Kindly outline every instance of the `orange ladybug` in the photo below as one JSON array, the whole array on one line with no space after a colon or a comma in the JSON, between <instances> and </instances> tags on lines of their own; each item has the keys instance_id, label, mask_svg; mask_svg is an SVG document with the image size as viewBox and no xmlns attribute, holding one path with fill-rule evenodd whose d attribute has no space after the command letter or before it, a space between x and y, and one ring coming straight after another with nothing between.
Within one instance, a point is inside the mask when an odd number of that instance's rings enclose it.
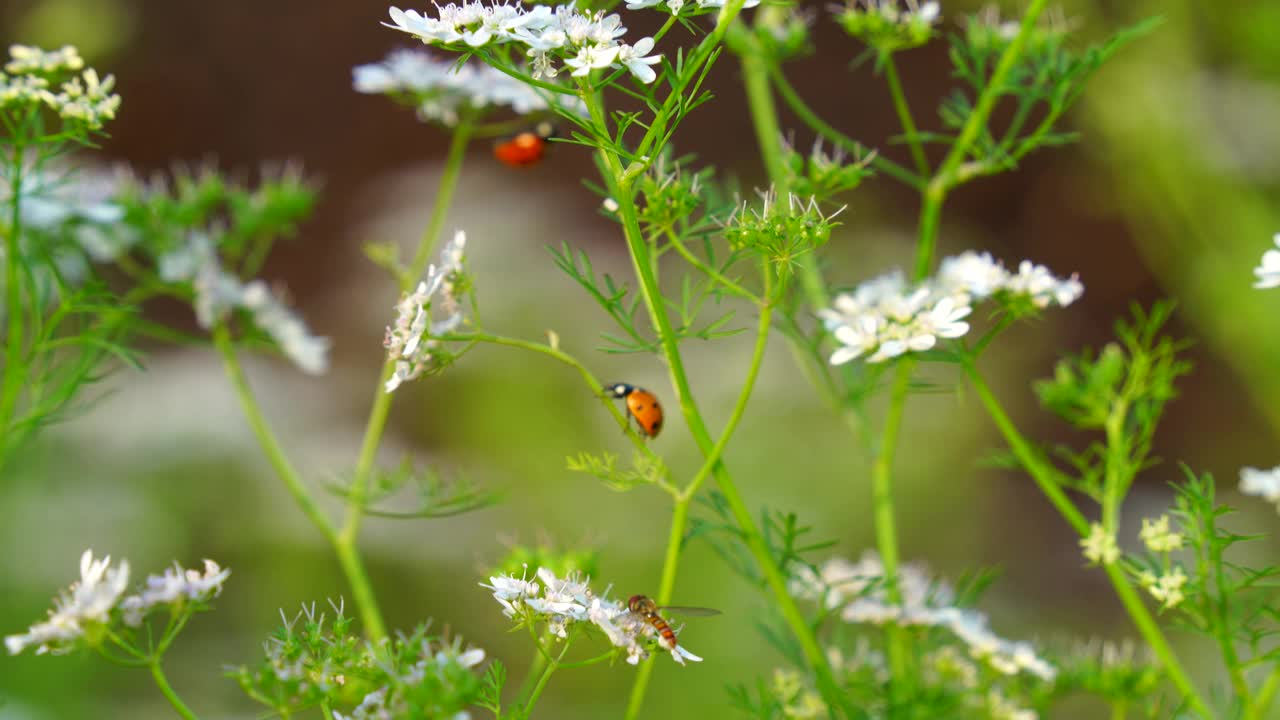
<instances>
[{"instance_id":1,"label":"orange ladybug","mask_svg":"<svg viewBox=\"0 0 1280 720\"><path fill-rule=\"evenodd\" d=\"M657 436L662 428L663 420L663 411L655 395L646 390L624 383L616 383L606 386L605 392L612 397L619 399L625 399L629 417L635 420L645 435L651 438Z\"/></svg>"},{"instance_id":2,"label":"orange ladybug","mask_svg":"<svg viewBox=\"0 0 1280 720\"><path fill-rule=\"evenodd\" d=\"M555 135L554 127L549 123L544 122L539 124L536 128L521 132L496 144L494 148L495 157L503 163L511 167L527 167L537 164L544 156L547 146L547 140Z\"/></svg>"}]
</instances>

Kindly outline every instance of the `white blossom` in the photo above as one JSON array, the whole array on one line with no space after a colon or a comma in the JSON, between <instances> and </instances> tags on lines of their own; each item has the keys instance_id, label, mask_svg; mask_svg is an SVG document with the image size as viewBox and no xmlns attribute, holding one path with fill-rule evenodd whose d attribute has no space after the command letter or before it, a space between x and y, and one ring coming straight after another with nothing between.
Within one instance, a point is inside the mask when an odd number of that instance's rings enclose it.
<instances>
[{"instance_id":1,"label":"white blossom","mask_svg":"<svg viewBox=\"0 0 1280 720\"><path fill-rule=\"evenodd\" d=\"M503 614L523 624L545 622L550 632L557 637L566 638L573 627L583 625L599 629L614 647L625 649L627 663L635 665L648 656L650 640L669 653L676 662L683 665L688 661L699 662L703 660L677 643L667 643L657 633L653 625L640 615L630 611L627 603L609 599L607 588L604 594L597 594L591 590L587 579L574 575L562 578L546 568L536 570L537 583L522 576L503 575L490 577L488 584L480 584L493 591L493 596L503 608Z\"/></svg>"},{"instance_id":2,"label":"white blossom","mask_svg":"<svg viewBox=\"0 0 1280 720\"><path fill-rule=\"evenodd\" d=\"M122 100L113 92L115 80L111 74L101 78L94 68L84 68L84 62L74 47L67 46L59 50L48 52L32 46L14 45L9 48L10 59L0 74L0 106L42 104L64 119L80 122L90 129L98 129L107 121L114 118Z\"/></svg>"},{"instance_id":3,"label":"white blossom","mask_svg":"<svg viewBox=\"0 0 1280 720\"><path fill-rule=\"evenodd\" d=\"M1157 575L1149 571L1144 571L1139 578L1140 584L1147 589L1154 599L1161 603L1163 609L1169 609L1175 607L1185 599L1183 588L1189 579L1181 567L1175 566L1170 571Z\"/></svg>"},{"instance_id":4,"label":"white blossom","mask_svg":"<svg viewBox=\"0 0 1280 720\"><path fill-rule=\"evenodd\" d=\"M486 65L468 63L460 66L454 61L436 58L424 51L401 49L392 52L381 62L353 67L353 87L359 93L407 96L416 102L419 115L423 120L436 120L449 127L458 123L463 108L509 107L518 114L545 112L551 109L545 94L523 82ZM555 102L576 112L586 112L584 107L577 97L558 96Z\"/></svg>"},{"instance_id":5,"label":"white blossom","mask_svg":"<svg viewBox=\"0 0 1280 720\"><path fill-rule=\"evenodd\" d=\"M212 239L202 231L193 231L185 244L160 256L157 262L159 278L167 282L190 282L194 291L193 305L198 322L203 328L210 329L235 309L242 309L248 312L258 327L271 336L284 354L302 370L310 374L323 374L328 368L329 339L313 335L302 319L293 311L259 279L244 283L239 277L223 268Z\"/></svg>"},{"instance_id":6,"label":"white blossom","mask_svg":"<svg viewBox=\"0 0 1280 720\"><path fill-rule=\"evenodd\" d=\"M646 56L652 49L653 41L647 38L631 46L618 40L627 32L618 15L599 12L583 12L571 4L551 8L544 5L527 8L518 4L487 5L476 0L437 6L437 17L429 17L410 10L390 8L391 22L387 26L410 34L431 45L478 47L494 44L515 43L525 46L534 78L555 77L560 70L552 64L557 58L577 76L587 75L593 70L608 68L625 68L642 83L652 82L656 76L650 65L660 62L660 55Z\"/></svg>"},{"instance_id":7,"label":"white blossom","mask_svg":"<svg viewBox=\"0 0 1280 720\"><path fill-rule=\"evenodd\" d=\"M932 580L922 567L909 564L898 566L896 578L898 601L891 600L883 565L877 553L868 550L856 564L839 557L829 559L816 572L806 566L794 575L789 585L791 593L797 597L821 602L827 610L839 610L840 619L852 624L921 626L945 628L965 643L972 657L1005 674L1029 673L1051 682L1057 670L1048 662L1038 657L1030 644L1005 640L988 629L986 616L974 609L954 607L955 593L946 583Z\"/></svg>"},{"instance_id":8,"label":"white blossom","mask_svg":"<svg viewBox=\"0 0 1280 720\"><path fill-rule=\"evenodd\" d=\"M1114 563L1120 558L1120 551L1114 535L1107 532L1100 523L1093 523L1087 536L1079 541L1081 548L1086 559L1095 564L1109 565Z\"/></svg>"},{"instance_id":9,"label":"white blossom","mask_svg":"<svg viewBox=\"0 0 1280 720\"><path fill-rule=\"evenodd\" d=\"M880 363L911 352L923 352L935 347L939 339L954 339L966 335L971 328L965 318L972 315L974 303L995 297L1010 300L1025 298L1038 307L1070 304L1082 294L1083 287L1075 276L1066 279L1058 278L1042 266L1023 261L1017 273L1010 273L987 253L968 252L942 260L936 276L910 287L899 270L874 278L835 298L831 308L819 311L819 315L839 346L830 357L830 364L839 365L864 357L868 363Z\"/></svg>"},{"instance_id":10,"label":"white blossom","mask_svg":"<svg viewBox=\"0 0 1280 720\"><path fill-rule=\"evenodd\" d=\"M700 0L690 3L685 0L627 0L626 7L630 10L642 9L663 6L673 15L677 15L688 5L692 5L699 11L715 10L723 7L727 4L727 0ZM753 8L760 4L760 0L747 0L742 5L743 9Z\"/></svg>"},{"instance_id":11,"label":"white blossom","mask_svg":"<svg viewBox=\"0 0 1280 720\"><path fill-rule=\"evenodd\" d=\"M149 575L139 593L124 598L120 603L125 624L137 627L148 613L157 607L176 604L187 600L196 601L207 601L220 594L223 584L229 576L231 571L220 567L216 561L205 559L203 571L183 568L176 563L159 575Z\"/></svg>"},{"instance_id":12,"label":"white blossom","mask_svg":"<svg viewBox=\"0 0 1280 720\"><path fill-rule=\"evenodd\" d=\"M395 364L392 374L385 384L385 391L391 393L404 382L411 380L440 365L441 358L437 356L441 343L437 338L455 330L464 320L456 285L463 272L466 236L460 229L441 252L439 266L432 265L428 267L426 279L420 282L414 291L405 294L396 306L397 317L393 325L387 328L384 343L388 356ZM432 315L443 316L433 321Z\"/></svg>"},{"instance_id":13,"label":"white blossom","mask_svg":"<svg viewBox=\"0 0 1280 720\"><path fill-rule=\"evenodd\" d=\"M1280 512L1280 466L1268 470L1262 470L1251 467L1242 468L1240 472L1240 482L1239 489L1243 494L1260 497L1276 505Z\"/></svg>"},{"instance_id":14,"label":"white blossom","mask_svg":"<svg viewBox=\"0 0 1280 720\"><path fill-rule=\"evenodd\" d=\"M1151 552L1160 553L1170 552L1182 548L1184 540L1182 534L1171 529L1169 515L1162 515L1157 519L1143 518L1139 538Z\"/></svg>"},{"instance_id":15,"label":"white blossom","mask_svg":"<svg viewBox=\"0 0 1280 720\"><path fill-rule=\"evenodd\" d=\"M1280 249L1272 248L1263 253L1259 266L1253 271L1257 277L1253 287L1259 289L1266 289L1280 286ZM1273 242L1280 248L1280 232L1273 236Z\"/></svg>"},{"instance_id":16,"label":"white blossom","mask_svg":"<svg viewBox=\"0 0 1280 720\"><path fill-rule=\"evenodd\" d=\"M57 597L46 621L32 625L25 634L6 636L5 644L9 654L16 655L29 646L37 646L37 655L49 652L60 653L70 651L72 642L83 634L87 624L105 624L127 586L129 575L129 564L124 561L111 568L109 556L95 560L91 550L85 550L80 559L80 580L72 584L69 589Z\"/></svg>"}]
</instances>

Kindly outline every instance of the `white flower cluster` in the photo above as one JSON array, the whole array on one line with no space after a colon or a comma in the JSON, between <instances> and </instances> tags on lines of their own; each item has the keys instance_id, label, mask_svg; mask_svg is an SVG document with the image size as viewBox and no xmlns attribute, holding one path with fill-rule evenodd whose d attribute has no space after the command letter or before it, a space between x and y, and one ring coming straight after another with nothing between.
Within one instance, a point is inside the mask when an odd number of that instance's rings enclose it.
<instances>
[{"instance_id":1,"label":"white flower cluster","mask_svg":"<svg viewBox=\"0 0 1280 720\"><path fill-rule=\"evenodd\" d=\"M1170 609L1181 603L1185 598L1182 588L1186 585L1189 579L1181 567L1176 566L1171 569L1158 575L1150 571L1143 571L1138 578L1141 585L1148 590L1154 599L1161 603L1163 609Z\"/></svg>"},{"instance_id":2,"label":"white flower cluster","mask_svg":"<svg viewBox=\"0 0 1280 720\"><path fill-rule=\"evenodd\" d=\"M1267 289L1280 286L1280 249L1273 248L1267 250L1262 256L1259 266L1254 271L1257 278L1253 287L1259 289ZM1273 236L1273 242L1280 248L1280 232Z\"/></svg>"},{"instance_id":3,"label":"white flower cluster","mask_svg":"<svg viewBox=\"0 0 1280 720\"><path fill-rule=\"evenodd\" d=\"M1108 533L1101 523L1091 523L1090 531L1088 535L1080 540L1079 544L1086 559L1093 564L1109 565L1118 561L1120 557L1120 551L1114 534Z\"/></svg>"},{"instance_id":4,"label":"white flower cluster","mask_svg":"<svg viewBox=\"0 0 1280 720\"><path fill-rule=\"evenodd\" d=\"M384 61L357 66L353 70L353 87L358 93L408 96L416 103L419 117L424 120L435 120L447 126L457 125L462 108L482 109L489 107L508 106L518 114L528 114L550 110L547 98L529 85L486 65L466 64L459 66L456 62L439 59L424 51L399 49L390 53ZM581 101L574 96L564 103L576 110L582 109Z\"/></svg>"},{"instance_id":5,"label":"white flower cluster","mask_svg":"<svg viewBox=\"0 0 1280 720\"><path fill-rule=\"evenodd\" d=\"M88 627L95 625L109 625L112 611L120 610L123 621L131 627L138 627L149 612L162 606L171 606L188 601L206 601L216 596L231 572L206 559L204 572L183 569L175 564L162 575L149 575L140 594L122 597L129 581L129 564L124 560L112 568L109 556L95 560L91 550L86 550L80 559L81 579L56 598L48 620L32 625L25 634L6 636L5 643L8 653L16 655L32 645L37 647L37 654L70 652Z\"/></svg>"},{"instance_id":6,"label":"white flower cluster","mask_svg":"<svg viewBox=\"0 0 1280 720\"><path fill-rule=\"evenodd\" d=\"M630 611L626 603L613 601L595 594L589 587L587 580L574 577L559 578L547 568L539 568L536 573L537 581L509 575L493 576L482 586L492 590L494 599L502 606L504 615L524 623L546 622L551 633L561 638L567 638L569 627L577 623L587 623L603 631L613 645L627 650L627 663L635 665L648 656L647 645L650 638L655 638L659 646L670 653L673 659L682 665L687 661L701 662L702 658L690 652L677 643L667 643L646 619Z\"/></svg>"},{"instance_id":7,"label":"white flower cluster","mask_svg":"<svg viewBox=\"0 0 1280 720\"><path fill-rule=\"evenodd\" d=\"M1139 535L1140 539L1151 552L1158 553L1166 553L1181 549L1184 543L1184 538L1182 534L1171 529L1169 515L1162 514L1158 519L1143 518L1142 525Z\"/></svg>"},{"instance_id":8,"label":"white flower cluster","mask_svg":"<svg viewBox=\"0 0 1280 720\"><path fill-rule=\"evenodd\" d=\"M95 560L91 550L85 550L80 561L80 580L74 583L54 600L54 608L50 611L48 620L31 626L25 634L7 636L4 641L10 655L16 655L29 646L37 646L37 654L51 653L59 654L71 651L75 640L84 634L85 626L93 624L105 624L127 586L129 577L129 567L126 560L110 568L110 556Z\"/></svg>"},{"instance_id":9,"label":"white flower cluster","mask_svg":"<svg viewBox=\"0 0 1280 720\"><path fill-rule=\"evenodd\" d=\"M689 3L684 0L626 0L626 8L633 10L663 6L673 15L678 15ZM718 10L728 4L726 0L694 0L692 5L696 6L696 11L703 11ZM743 9L756 7L760 4L760 0L747 0L742 5Z\"/></svg>"},{"instance_id":10,"label":"white flower cluster","mask_svg":"<svg viewBox=\"0 0 1280 720\"><path fill-rule=\"evenodd\" d=\"M1260 497L1276 505L1280 512L1280 466L1268 470L1262 470L1251 467L1242 468L1240 472L1240 481L1239 490L1244 494Z\"/></svg>"},{"instance_id":11,"label":"white flower cluster","mask_svg":"<svg viewBox=\"0 0 1280 720\"><path fill-rule=\"evenodd\" d=\"M68 46L56 51L47 52L35 47L14 45L9 48L10 59L0 74L0 107L18 106L36 103L45 105L65 120L77 121L92 129L100 128L105 122L114 118L121 101L120 97L112 92L115 83L114 76L108 75L102 80L94 68L82 69L85 63L74 47ZM79 75L65 76L79 71Z\"/></svg>"},{"instance_id":12,"label":"white flower cluster","mask_svg":"<svg viewBox=\"0 0 1280 720\"><path fill-rule=\"evenodd\" d=\"M970 315L976 302L994 297L1009 300L1023 298L1039 308L1069 305L1081 296L1084 288L1075 275L1059 279L1043 266L1023 260L1016 272L1010 272L988 253L970 251L943 260L936 276L914 287L909 287L900 271L877 277L860 285L851 293L842 293L834 299L833 308L818 312L827 328L841 346L831 355L830 364L837 365L865 356L868 363L882 362L909 352L920 352L934 348L939 338L958 338L968 333L970 326L964 319Z\"/></svg>"},{"instance_id":13,"label":"white flower cluster","mask_svg":"<svg viewBox=\"0 0 1280 720\"><path fill-rule=\"evenodd\" d=\"M625 68L642 83L651 83L657 76L651 66L661 61L661 55L647 55L653 48L654 40L648 36L631 45L618 40L626 31L618 14L584 13L571 4L552 7L541 5L526 9L521 3L487 5L482 2L465 0L460 4L451 3L438 7L438 17L432 18L414 11L390 7L391 23L386 25L417 37L427 44L476 48L492 44L516 43L526 46L534 78L554 78L561 69L553 66L553 59L560 59L577 76L585 76L593 70L607 68Z\"/></svg>"},{"instance_id":14,"label":"white flower cluster","mask_svg":"<svg viewBox=\"0 0 1280 720\"><path fill-rule=\"evenodd\" d=\"M134 627L140 626L144 618L153 610L161 606L169 606L189 601L205 602L219 595L223 584L230 575L230 569L221 568L214 560L205 559L203 572L193 569L185 569L176 563L159 575L148 575L142 590L138 594L125 597L119 604L125 624Z\"/></svg>"},{"instance_id":15,"label":"white flower cluster","mask_svg":"<svg viewBox=\"0 0 1280 720\"><path fill-rule=\"evenodd\" d=\"M463 269L466 238L464 231L457 231L453 239L441 252L440 265L429 265L426 279L418 284L414 291L405 295L396 306L397 318L394 325L387 328L384 344L390 358L395 361L394 372L385 385L386 392L391 393L404 382L416 378L437 364L436 350L440 347L440 342L434 338L452 331L462 324L463 318L460 299L456 288ZM443 309L443 318L432 322L432 312L436 309Z\"/></svg>"},{"instance_id":16,"label":"white flower cluster","mask_svg":"<svg viewBox=\"0 0 1280 720\"><path fill-rule=\"evenodd\" d=\"M125 217L125 208L116 200L125 172L92 166L72 169L47 162L42 168L28 167L22 171L19 192L19 210L23 230L57 235L64 234L93 260L99 262L112 262L137 241L137 235L120 221ZM12 189L7 183L0 187L0 204L10 205Z\"/></svg>"},{"instance_id":17,"label":"white flower cluster","mask_svg":"<svg viewBox=\"0 0 1280 720\"><path fill-rule=\"evenodd\" d=\"M852 624L923 626L945 628L965 643L971 656L1005 675L1027 672L1049 683L1056 677L1056 668L1036 654L1032 644L1002 639L989 629L987 617L974 609L954 607L954 591L942 581L933 581L920 567L905 565L898 567L897 586L901 602L891 602L884 581L884 568L877 553L868 550L856 564L839 557L828 560L816 573L806 567L794 576L790 586L793 596L821 602L827 609L838 610L841 619Z\"/></svg>"},{"instance_id":18,"label":"white flower cluster","mask_svg":"<svg viewBox=\"0 0 1280 720\"><path fill-rule=\"evenodd\" d=\"M872 15L886 23L915 28L929 28L941 20L940 4L932 0L921 3L916 0L905 0L905 6L900 6L898 0L852 0L848 7L835 6L836 12Z\"/></svg>"},{"instance_id":19,"label":"white flower cluster","mask_svg":"<svg viewBox=\"0 0 1280 720\"><path fill-rule=\"evenodd\" d=\"M272 337L284 354L304 371L310 374L321 374L327 371L330 342L327 338L312 335L303 321L259 279L244 283L234 274L223 268L212 240L203 232L193 232L185 245L160 257L158 263L159 275L165 282L191 282L195 293L194 306L198 323L204 328L210 328L233 309L242 308L250 314L258 327Z\"/></svg>"}]
</instances>

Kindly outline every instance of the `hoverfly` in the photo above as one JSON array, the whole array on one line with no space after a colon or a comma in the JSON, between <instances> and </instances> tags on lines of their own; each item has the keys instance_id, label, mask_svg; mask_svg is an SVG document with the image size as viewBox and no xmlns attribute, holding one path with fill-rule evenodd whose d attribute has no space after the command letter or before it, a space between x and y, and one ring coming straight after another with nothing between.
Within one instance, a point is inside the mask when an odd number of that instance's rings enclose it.
<instances>
[{"instance_id":1,"label":"hoverfly","mask_svg":"<svg viewBox=\"0 0 1280 720\"><path fill-rule=\"evenodd\" d=\"M659 613L659 609L668 613L676 613L692 616L709 616L721 614L719 610L699 607L664 606L660 607L649 597L642 595L633 595L628 602L628 609L655 629L659 636L659 644L668 650L674 650L677 645L677 637L674 631Z\"/></svg>"}]
</instances>

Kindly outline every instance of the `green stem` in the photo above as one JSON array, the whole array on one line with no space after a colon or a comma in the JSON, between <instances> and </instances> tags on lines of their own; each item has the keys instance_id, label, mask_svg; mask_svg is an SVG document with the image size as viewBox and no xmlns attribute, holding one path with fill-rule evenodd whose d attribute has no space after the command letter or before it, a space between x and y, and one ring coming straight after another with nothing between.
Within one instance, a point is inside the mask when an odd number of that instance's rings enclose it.
<instances>
[{"instance_id":1,"label":"green stem","mask_svg":"<svg viewBox=\"0 0 1280 720\"><path fill-rule=\"evenodd\" d=\"M1111 720L1125 720L1127 713L1127 708L1128 704L1126 700L1115 700L1112 704Z\"/></svg>"},{"instance_id":2,"label":"green stem","mask_svg":"<svg viewBox=\"0 0 1280 720\"><path fill-rule=\"evenodd\" d=\"M704 457L710 457L714 445L692 394L674 330L670 323L653 268L653 258L639 225L633 190L616 154L601 148L599 155L610 194L616 199L632 264L640 284L640 293L658 336L682 413L693 437ZM795 635L807 660L813 669L824 697L831 706L844 706L847 702L839 690L826 658L814 634L787 588L787 579L777 565L752 516L722 461L716 461L712 468L712 473L775 597L780 611ZM584 98L593 118L599 127L606 127L602 106L597 96L588 94ZM741 7L741 2L732 2L725 7Z\"/></svg>"},{"instance_id":3,"label":"green stem","mask_svg":"<svg viewBox=\"0 0 1280 720\"><path fill-rule=\"evenodd\" d=\"M157 656L149 664L152 676L160 690L179 715L187 720L196 720L197 716L189 709L169 684Z\"/></svg>"},{"instance_id":4,"label":"green stem","mask_svg":"<svg viewBox=\"0 0 1280 720\"><path fill-rule=\"evenodd\" d=\"M20 140L15 139L10 161L10 221L8 230L5 235L5 291L6 295L4 311L7 319L7 332L4 355L3 383L0 387L0 434L7 434L22 386L22 370L25 363L24 334L21 291L19 281L22 182L25 169L24 146Z\"/></svg>"},{"instance_id":5,"label":"green stem","mask_svg":"<svg viewBox=\"0 0 1280 720\"><path fill-rule=\"evenodd\" d=\"M1268 676L1255 696L1251 707L1252 715L1248 716L1248 720L1252 720L1266 716L1277 692L1280 688L1280 665L1277 665Z\"/></svg>"},{"instance_id":6,"label":"green stem","mask_svg":"<svg viewBox=\"0 0 1280 720\"><path fill-rule=\"evenodd\" d=\"M1112 584L1114 589L1135 625L1165 669L1170 679L1193 711L1207 720L1213 720L1214 716L1203 700L1154 619L1119 564L1113 563L1103 566Z\"/></svg>"},{"instance_id":7,"label":"green stem","mask_svg":"<svg viewBox=\"0 0 1280 720\"><path fill-rule=\"evenodd\" d=\"M687 521L688 507L692 498L682 497L675 501L673 509L668 541L664 561L662 575L656 601L659 606L669 603L673 589L682 548ZM624 718L628 720L638 719L645 697L648 683L657 657L652 655L639 666L632 688Z\"/></svg>"},{"instance_id":8,"label":"green stem","mask_svg":"<svg viewBox=\"0 0 1280 720\"><path fill-rule=\"evenodd\" d=\"M874 521L877 545L883 567L888 598L891 603L900 604L901 596L897 581L899 557L899 549L893 501L893 480L892 465L910 384L911 374L915 363L911 358L901 359L897 368L879 449L872 467ZM903 701L902 685L909 683L910 676L908 668L909 640L903 627L890 623L886 627L887 652L891 671L891 694L894 701Z\"/></svg>"},{"instance_id":9,"label":"green stem","mask_svg":"<svg viewBox=\"0 0 1280 720\"><path fill-rule=\"evenodd\" d=\"M1059 480L1061 474L1044 460L1032 444L1022 436L972 362L964 362L962 366L977 395L1013 453L1019 462L1062 516L1081 537L1089 535L1090 523L1067 496Z\"/></svg>"},{"instance_id":10,"label":"green stem","mask_svg":"<svg viewBox=\"0 0 1280 720\"><path fill-rule=\"evenodd\" d=\"M918 173L923 177L928 177L931 171L911 111L901 84L896 66L891 53L886 53L881 58L881 63L890 92L895 110L903 129L905 137Z\"/></svg>"},{"instance_id":11,"label":"green stem","mask_svg":"<svg viewBox=\"0 0 1280 720\"><path fill-rule=\"evenodd\" d=\"M971 362L964 362L963 367L980 399L1023 468L1033 479L1080 537L1088 536L1090 526L1088 522L1066 495L1058 481L1059 472L1045 462L1015 427L981 376ZM1206 719L1213 717L1152 616L1119 564L1112 563L1103 566L1117 594L1136 627L1165 668L1167 674L1194 711Z\"/></svg>"},{"instance_id":12,"label":"green stem","mask_svg":"<svg viewBox=\"0 0 1280 720\"><path fill-rule=\"evenodd\" d=\"M525 702L521 703L524 717L529 716L552 675L558 668L561 660L566 653L570 645L570 640L566 639L559 654L549 660L528 698Z\"/></svg>"},{"instance_id":13,"label":"green stem","mask_svg":"<svg viewBox=\"0 0 1280 720\"><path fill-rule=\"evenodd\" d=\"M545 653L542 649L542 644L540 639L533 635L535 646L535 651L531 660L525 679L522 683L516 697L528 697L532 691L534 686L541 675L546 665L548 659Z\"/></svg>"},{"instance_id":14,"label":"green stem","mask_svg":"<svg viewBox=\"0 0 1280 720\"><path fill-rule=\"evenodd\" d=\"M382 367L348 495L349 504L340 535L342 542L355 545L364 513L369 482L391 407L392 396L383 387L394 371L396 359L388 358ZM461 120L455 129L440 180L432 213L409 266L400 280L400 293L408 292L424 273L438 240L449 207L456 189L462 165L474 126L470 117Z\"/></svg>"},{"instance_id":15,"label":"green stem","mask_svg":"<svg viewBox=\"0 0 1280 720\"><path fill-rule=\"evenodd\" d=\"M303 512L331 544L350 585L365 629L371 639L376 641L387 637L367 573L353 545L341 538L332 521L320 508L283 450L265 417L242 369L227 326L221 323L213 329L214 344L221 356L229 378L236 392L247 420L269 462Z\"/></svg>"},{"instance_id":16,"label":"green stem","mask_svg":"<svg viewBox=\"0 0 1280 720\"><path fill-rule=\"evenodd\" d=\"M743 416L763 362L771 324L772 306L762 303L755 345L747 374L731 415L716 444L708 455L698 473L675 499L661 579L656 601L659 606L671 602L687 524L688 507L703 482L719 459ZM639 716L655 658L650 656L639 669L629 699L625 719L633 720ZM769 298L770 292L769 270L764 271L764 295Z\"/></svg>"},{"instance_id":17,"label":"green stem","mask_svg":"<svg viewBox=\"0 0 1280 720\"><path fill-rule=\"evenodd\" d=\"M769 81L769 64L771 60L750 32L739 21L734 24L735 42L730 47L740 48L738 55L758 146L777 200L779 211L790 212L790 171L786 168L782 134L777 115L777 111ZM830 300L814 253L803 253L797 258L801 287L811 310L817 310L829 306Z\"/></svg>"},{"instance_id":18,"label":"green stem","mask_svg":"<svg viewBox=\"0 0 1280 720\"><path fill-rule=\"evenodd\" d=\"M844 134L823 120L806 104L786 78L779 67L775 64L769 66L769 73L775 87L789 108L799 117L801 121L824 138L858 158L869 157L872 167L908 186L919 190L924 188L924 180L910 170L875 152Z\"/></svg>"}]
</instances>

